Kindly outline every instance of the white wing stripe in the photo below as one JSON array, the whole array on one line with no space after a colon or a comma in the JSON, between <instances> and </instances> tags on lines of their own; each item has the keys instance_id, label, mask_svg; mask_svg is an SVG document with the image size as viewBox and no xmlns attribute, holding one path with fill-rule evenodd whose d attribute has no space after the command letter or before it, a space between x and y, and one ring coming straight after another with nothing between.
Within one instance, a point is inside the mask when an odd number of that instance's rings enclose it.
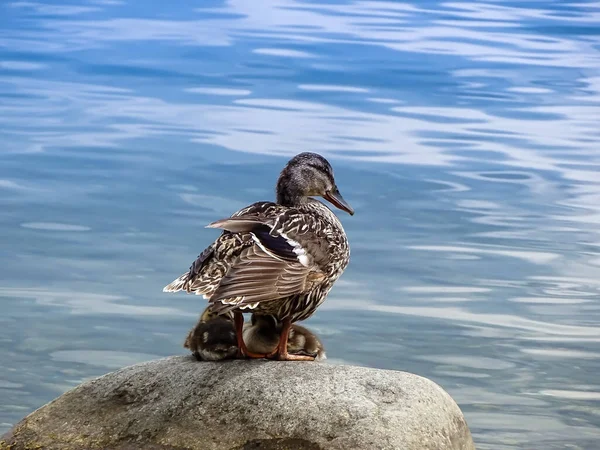
<instances>
[{"instance_id":1,"label":"white wing stripe","mask_svg":"<svg viewBox=\"0 0 600 450\"><path fill-rule=\"evenodd\" d=\"M309 257L306 253L305 249L302 247L300 243L294 240L289 237L284 233L280 231L279 233L293 248L294 252L297 256L298 261L305 267L309 267L310 263Z\"/></svg>"}]
</instances>

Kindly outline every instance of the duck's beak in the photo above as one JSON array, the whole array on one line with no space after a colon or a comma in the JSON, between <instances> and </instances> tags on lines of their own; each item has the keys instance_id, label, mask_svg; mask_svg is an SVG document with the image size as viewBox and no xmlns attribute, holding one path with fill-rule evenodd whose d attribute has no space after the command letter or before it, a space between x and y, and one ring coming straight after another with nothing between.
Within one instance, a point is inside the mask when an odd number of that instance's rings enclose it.
<instances>
[{"instance_id":1,"label":"duck's beak","mask_svg":"<svg viewBox=\"0 0 600 450\"><path fill-rule=\"evenodd\" d=\"M346 202L340 193L336 186L333 190L325 192L323 197L330 202L335 206L340 209L345 211L351 215L354 215L354 211L352 207Z\"/></svg>"}]
</instances>

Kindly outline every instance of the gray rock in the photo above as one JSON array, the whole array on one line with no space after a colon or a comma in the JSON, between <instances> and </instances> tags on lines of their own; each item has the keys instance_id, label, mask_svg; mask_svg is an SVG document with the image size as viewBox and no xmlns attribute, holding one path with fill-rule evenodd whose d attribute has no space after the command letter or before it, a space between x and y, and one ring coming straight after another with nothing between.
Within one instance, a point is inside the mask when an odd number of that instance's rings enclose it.
<instances>
[{"instance_id":1,"label":"gray rock","mask_svg":"<svg viewBox=\"0 0 600 450\"><path fill-rule=\"evenodd\" d=\"M29 415L4 436L5 442L0 447L15 450L33 448L71 450L77 449L146 450L187 449L378 449L431 450L452 449L471 450L475 448L467 425L459 408L449 395L432 381L409 373L350 366L338 366L313 362L283 362L260 360L249 361L197 362L190 356L176 356L127 367L80 385Z\"/></svg>"}]
</instances>

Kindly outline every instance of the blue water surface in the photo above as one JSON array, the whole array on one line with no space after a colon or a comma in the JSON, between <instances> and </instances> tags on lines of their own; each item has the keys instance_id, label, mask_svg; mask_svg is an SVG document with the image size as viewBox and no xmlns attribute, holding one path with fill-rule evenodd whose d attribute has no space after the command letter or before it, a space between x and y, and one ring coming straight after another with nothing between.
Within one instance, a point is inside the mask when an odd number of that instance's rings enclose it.
<instances>
[{"instance_id":1,"label":"blue water surface","mask_svg":"<svg viewBox=\"0 0 600 450\"><path fill-rule=\"evenodd\" d=\"M331 363L346 363L414 372L433 379L450 393L463 410L479 449L593 449L600 437L600 3L584 0L440 2L248 0L143 2L104 0L61 2L8 0L0 5L0 356L0 433L24 416L82 381L128 364L184 352L182 341L206 303L198 296L162 293L162 287L181 274L218 233L203 226L251 202L273 199L275 179L286 160L306 149L323 154L332 162L341 192L357 211L353 218L340 212L353 251L350 265L322 307L306 324L321 334Z\"/></svg>"}]
</instances>

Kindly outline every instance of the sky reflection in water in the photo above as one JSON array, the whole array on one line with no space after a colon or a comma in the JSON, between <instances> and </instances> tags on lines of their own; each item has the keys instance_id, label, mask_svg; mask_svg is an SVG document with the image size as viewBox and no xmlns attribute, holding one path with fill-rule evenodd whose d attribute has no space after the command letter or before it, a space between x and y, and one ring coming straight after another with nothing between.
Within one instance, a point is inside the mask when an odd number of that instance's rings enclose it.
<instances>
[{"instance_id":1,"label":"sky reflection in water","mask_svg":"<svg viewBox=\"0 0 600 450\"><path fill-rule=\"evenodd\" d=\"M307 324L322 334L332 361L412 371L434 379L452 394L464 411L479 448L590 448L599 439L600 283L600 128L600 6L593 2L347 2L261 1L137 3L115 0L83 2L9 2L0 6L0 214L2 278L0 282L0 356L8 368L0 379L0 431L70 387L120 366L183 351L182 341L203 305L199 297L163 294L160 289L183 271L216 234L203 226L257 199L272 199L274 179L288 157L303 150L318 151L332 160L341 191L357 211L353 218L340 214L352 245L352 262L324 305Z\"/></svg>"}]
</instances>

